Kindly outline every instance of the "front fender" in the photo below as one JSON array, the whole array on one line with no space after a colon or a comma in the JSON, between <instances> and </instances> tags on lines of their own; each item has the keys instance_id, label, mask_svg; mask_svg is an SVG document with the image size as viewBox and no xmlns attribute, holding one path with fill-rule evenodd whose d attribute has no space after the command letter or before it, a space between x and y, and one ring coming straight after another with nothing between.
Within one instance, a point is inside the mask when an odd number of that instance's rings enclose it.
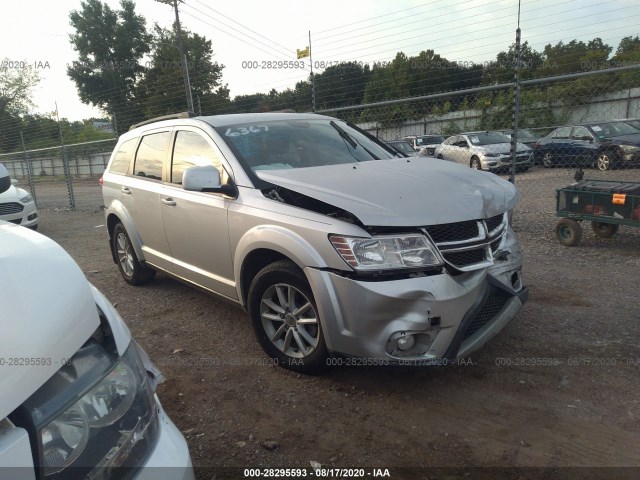
<instances>
[{"instance_id":1,"label":"front fender","mask_svg":"<svg viewBox=\"0 0 640 480\"><path fill-rule=\"evenodd\" d=\"M304 272L305 267L327 268L327 263L313 246L300 235L286 228L275 225L262 225L254 227L246 232L239 241L234 256L234 278L240 279L242 267L246 257L253 251L260 249L265 249L277 252L290 259ZM238 298L243 299L242 282L237 281Z\"/></svg>"},{"instance_id":2,"label":"front fender","mask_svg":"<svg viewBox=\"0 0 640 480\"><path fill-rule=\"evenodd\" d=\"M139 261L145 261L144 254L142 248L142 241L133 221L126 208L120 201L114 200L105 213L105 217L108 227L110 219L114 216L116 217L118 222L122 223L127 232L128 235L137 257ZM109 232L110 247L114 261L117 262L114 250L113 251L112 231L109 227Z\"/></svg>"}]
</instances>

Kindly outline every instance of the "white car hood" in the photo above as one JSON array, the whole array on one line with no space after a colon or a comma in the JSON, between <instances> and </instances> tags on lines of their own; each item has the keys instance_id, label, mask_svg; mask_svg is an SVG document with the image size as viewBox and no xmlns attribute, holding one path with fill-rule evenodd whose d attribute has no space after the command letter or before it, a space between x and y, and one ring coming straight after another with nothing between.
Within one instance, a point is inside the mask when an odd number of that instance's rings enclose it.
<instances>
[{"instance_id":1,"label":"white car hood","mask_svg":"<svg viewBox=\"0 0 640 480\"><path fill-rule=\"evenodd\" d=\"M511 143L498 143L500 144L480 145L473 145L471 149L480 152L497 153L506 154L510 153L511 149ZM524 144L518 142L516 150L519 153L526 152L530 152L532 149L528 146Z\"/></svg>"},{"instance_id":2,"label":"white car hood","mask_svg":"<svg viewBox=\"0 0 640 480\"><path fill-rule=\"evenodd\" d=\"M0 202L5 202L13 200L17 200L27 194L27 192L12 185L9 189L2 193L0 193Z\"/></svg>"},{"instance_id":3,"label":"white car hood","mask_svg":"<svg viewBox=\"0 0 640 480\"><path fill-rule=\"evenodd\" d=\"M449 162L426 162L422 159L405 158L306 168L256 171L256 175L263 180L311 197L347 211L356 216L366 226L395 226L408 227L456 222L473 219L487 218L512 209L517 204L518 194L514 185L491 173L481 172Z\"/></svg>"},{"instance_id":4,"label":"white car hood","mask_svg":"<svg viewBox=\"0 0 640 480\"><path fill-rule=\"evenodd\" d=\"M78 266L60 246L48 238L23 227L0 221L0 360L0 419L5 417L22 403L51 377L62 365L65 360L71 358L93 333L100 323L98 314L89 284Z\"/></svg>"}]
</instances>

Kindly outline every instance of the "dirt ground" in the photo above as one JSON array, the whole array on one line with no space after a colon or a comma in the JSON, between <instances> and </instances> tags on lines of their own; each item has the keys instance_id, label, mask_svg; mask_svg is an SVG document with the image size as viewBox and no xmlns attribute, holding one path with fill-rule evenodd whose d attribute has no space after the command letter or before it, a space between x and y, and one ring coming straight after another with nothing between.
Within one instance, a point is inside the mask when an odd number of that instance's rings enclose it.
<instances>
[{"instance_id":1,"label":"dirt ground","mask_svg":"<svg viewBox=\"0 0 640 480\"><path fill-rule=\"evenodd\" d=\"M459 365L443 368L339 367L320 377L304 377L270 364L255 340L247 317L241 309L193 289L161 274L150 286L132 287L124 282L110 256L103 214L99 211L73 212L42 208L40 232L59 242L74 257L88 277L115 305L136 338L168 377L157 393L169 415L186 436L199 479L222 478L225 471L244 479L244 468L310 468L312 461L330 467L388 468L392 478L479 478L483 472L495 478L640 478L640 306L638 290L640 275L640 229L622 228L613 239L596 238L586 226L581 247L565 248L553 238L554 214L553 189L570 180L566 171L537 169L528 173L531 184L522 184L523 198L513 220L525 251L524 281L530 288L530 299L516 319L486 346ZM618 177L638 178L638 171L613 172ZM565 467L637 467L633 469L571 469ZM480 470L476 467L503 467L498 471ZM456 467L436 471L427 467Z\"/></svg>"}]
</instances>

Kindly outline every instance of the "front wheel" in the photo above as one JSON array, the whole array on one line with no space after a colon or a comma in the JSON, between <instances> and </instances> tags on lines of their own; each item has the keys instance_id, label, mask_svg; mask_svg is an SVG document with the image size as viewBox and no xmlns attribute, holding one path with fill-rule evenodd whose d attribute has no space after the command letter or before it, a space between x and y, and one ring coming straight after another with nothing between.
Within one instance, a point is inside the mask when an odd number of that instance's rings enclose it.
<instances>
[{"instance_id":1,"label":"front wheel","mask_svg":"<svg viewBox=\"0 0 640 480\"><path fill-rule=\"evenodd\" d=\"M593 232L597 235L603 238L609 238L613 236L619 230L619 225L615 224L603 223L592 221L591 224Z\"/></svg>"},{"instance_id":2,"label":"front wheel","mask_svg":"<svg viewBox=\"0 0 640 480\"><path fill-rule=\"evenodd\" d=\"M608 152L602 152L597 155L596 164L597 168L601 171L606 171L612 168L612 155Z\"/></svg>"},{"instance_id":3,"label":"front wheel","mask_svg":"<svg viewBox=\"0 0 640 480\"><path fill-rule=\"evenodd\" d=\"M479 158L474 156L474 157L471 158L470 163L470 167L473 169L480 170L482 169L480 160L479 159Z\"/></svg>"},{"instance_id":4,"label":"front wheel","mask_svg":"<svg viewBox=\"0 0 640 480\"><path fill-rule=\"evenodd\" d=\"M118 222L113 231L112 242L118 266L122 276L129 284L136 286L151 282L155 277L157 271L140 263L137 257L128 235L123 225Z\"/></svg>"},{"instance_id":5,"label":"front wheel","mask_svg":"<svg viewBox=\"0 0 640 480\"><path fill-rule=\"evenodd\" d=\"M443 155L439 154L437 156L438 159L444 159Z\"/></svg>"},{"instance_id":6,"label":"front wheel","mask_svg":"<svg viewBox=\"0 0 640 480\"><path fill-rule=\"evenodd\" d=\"M328 355L318 312L313 294L304 274L296 265L288 261L278 261L267 266L258 273L250 285L248 296L248 309L257 339L266 353L285 368L305 374L319 374L328 368Z\"/></svg>"},{"instance_id":7,"label":"front wheel","mask_svg":"<svg viewBox=\"0 0 640 480\"><path fill-rule=\"evenodd\" d=\"M556 237L561 244L567 246L573 246L579 244L582 236L582 230L580 224L572 219L564 218L559 220L556 226Z\"/></svg>"},{"instance_id":8,"label":"front wheel","mask_svg":"<svg viewBox=\"0 0 640 480\"><path fill-rule=\"evenodd\" d=\"M543 155L542 159L542 163L544 168L549 168L553 166L553 157L551 153L546 151Z\"/></svg>"}]
</instances>

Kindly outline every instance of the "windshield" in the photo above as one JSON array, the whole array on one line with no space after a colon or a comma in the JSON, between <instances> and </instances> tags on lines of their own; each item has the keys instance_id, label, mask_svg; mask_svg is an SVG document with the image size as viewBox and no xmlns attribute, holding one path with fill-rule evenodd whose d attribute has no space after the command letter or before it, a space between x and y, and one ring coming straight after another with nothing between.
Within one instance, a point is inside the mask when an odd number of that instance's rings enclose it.
<instances>
[{"instance_id":1,"label":"windshield","mask_svg":"<svg viewBox=\"0 0 640 480\"><path fill-rule=\"evenodd\" d=\"M257 186L263 183L254 173L260 170L302 168L351 163L383 159L395 158L393 153L359 130L341 121L324 119L293 119L239 124L216 127L217 131L235 154L242 166Z\"/></svg>"},{"instance_id":2,"label":"windshield","mask_svg":"<svg viewBox=\"0 0 640 480\"><path fill-rule=\"evenodd\" d=\"M443 142L445 137L441 136L423 136L416 139L416 143L418 146L421 145L439 144Z\"/></svg>"},{"instance_id":3,"label":"windshield","mask_svg":"<svg viewBox=\"0 0 640 480\"><path fill-rule=\"evenodd\" d=\"M639 130L640 130L640 120L628 120L624 122L630 125Z\"/></svg>"},{"instance_id":4,"label":"windshield","mask_svg":"<svg viewBox=\"0 0 640 480\"><path fill-rule=\"evenodd\" d=\"M389 142L390 145L394 148L404 153L408 154L415 153L415 151L411 145L408 143L403 141L401 142Z\"/></svg>"},{"instance_id":5,"label":"windshield","mask_svg":"<svg viewBox=\"0 0 640 480\"><path fill-rule=\"evenodd\" d=\"M609 138L624 135L629 135L636 134L640 133L639 130L626 123L622 122L617 122L615 123L604 123L595 125L591 125L591 128L596 135L600 139Z\"/></svg>"},{"instance_id":6,"label":"windshield","mask_svg":"<svg viewBox=\"0 0 640 480\"><path fill-rule=\"evenodd\" d=\"M487 145L503 143L510 143L510 137L504 134L497 132L489 132L485 133L484 132L480 133L471 133L467 135L470 141L474 146L483 145Z\"/></svg>"}]
</instances>

